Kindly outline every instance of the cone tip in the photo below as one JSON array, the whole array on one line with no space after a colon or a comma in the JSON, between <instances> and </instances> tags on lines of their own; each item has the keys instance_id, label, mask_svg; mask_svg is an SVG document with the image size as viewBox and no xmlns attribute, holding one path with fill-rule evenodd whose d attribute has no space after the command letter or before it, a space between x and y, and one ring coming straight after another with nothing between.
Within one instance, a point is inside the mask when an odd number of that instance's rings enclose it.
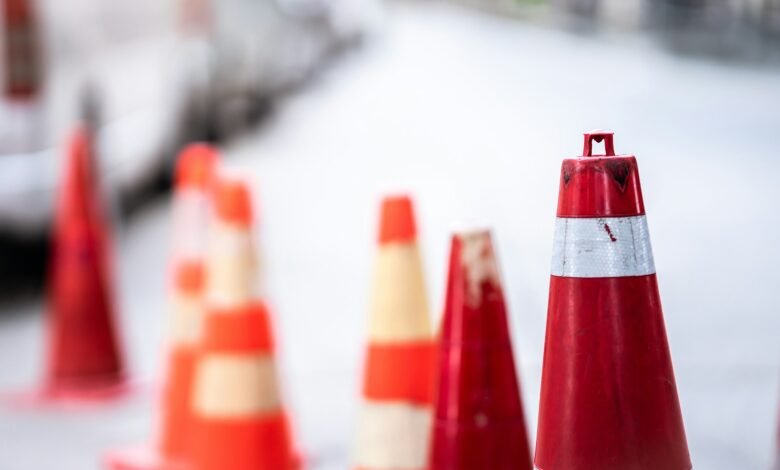
<instances>
[{"instance_id":1,"label":"cone tip","mask_svg":"<svg viewBox=\"0 0 780 470\"><path fill-rule=\"evenodd\" d=\"M396 243L406 243L414 241L416 237L416 228L413 204L411 197L407 195L394 195L386 197L382 200L379 239L379 244Z\"/></svg>"},{"instance_id":2,"label":"cone tip","mask_svg":"<svg viewBox=\"0 0 780 470\"><path fill-rule=\"evenodd\" d=\"M86 127L79 124L74 127L67 139L67 153L71 158L75 155L90 151L90 143L91 137L90 133Z\"/></svg>"},{"instance_id":3,"label":"cone tip","mask_svg":"<svg viewBox=\"0 0 780 470\"><path fill-rule=\"evenodd\" d=\"M472 305L478 305L482 300L483 285L487 283L495 287L500 287L501 283L496 259L493 247L492 236L490 230L477 230L473 231L463 232L453 235L453 249L459 256L453 259L452 263L460 263L449 269L463 269L465 274L468 302Z\"/></svg>"},{"instance_id":4,"label":"cone tip","mask_svg":"<svg viewBox=\"0 0 780 470\"><path fill-rule=\"evenodd\" d=\"M189 187L202 190L208 187L212 182L214 169L217 159L217 152L212 146L202 143L196 143L189 145L183 149L179 155L176 170L176 186L180 188Z\"/></svg>"},{"instance_id":5,"label":"cone tip","mask_svg":"<svg viewBox=\"0 0 780 470\"><path fill-rule=\"evenodd\" d=\"M222 177L217 181L214 193L214 203L217 216L219 220L243 226L250 226L253 220L251 195L249 187L247 183L239 179L228 177Z\"/></svg>"}]
</instances>

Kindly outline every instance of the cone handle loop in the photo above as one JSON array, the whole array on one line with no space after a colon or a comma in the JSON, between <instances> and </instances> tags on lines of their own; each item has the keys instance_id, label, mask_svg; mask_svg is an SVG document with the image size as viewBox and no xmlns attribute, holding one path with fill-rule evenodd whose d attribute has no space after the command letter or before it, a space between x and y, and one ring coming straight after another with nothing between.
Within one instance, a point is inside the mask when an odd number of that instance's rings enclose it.
<instances>
[{"instance_id":1,"label":"cone handle loop","mask_svg":"<svg viewBox=\"0 0 780 470\"><path fill-rule=\"evenodd\" d=\"M584 134L584 143L583 156L588 157L594 156L592 153L592 145L594 140L599 143L604 141L605 152L605 156L615 156L613 140L614 133L606 131L592 131Z\"/></svg>"}]
</instances>

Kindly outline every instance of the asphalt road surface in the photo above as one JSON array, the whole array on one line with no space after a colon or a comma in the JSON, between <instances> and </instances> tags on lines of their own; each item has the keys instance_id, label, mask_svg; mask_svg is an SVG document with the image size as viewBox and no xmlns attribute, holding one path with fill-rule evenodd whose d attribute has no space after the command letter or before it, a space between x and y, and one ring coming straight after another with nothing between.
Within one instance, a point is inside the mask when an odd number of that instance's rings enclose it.
<instances>
[{"instance_id":1,"label":"asphalt road surface","mask_svg":"<svg viewBox=\"0 0 780 470\"><path fill-rule=\"evenodd\" d=\"M263 251L263 286L275 314L286 400L295 418L298 439L314 469L347 469L354 432L379 197L387 191L410 190L416 195L432 312L438 319L442 306L449 235L453 230L485 226L493 228L506 289L529 429L535 434L558 173L561 157L579 155L583 130L613 128L617 151L638 156L670 344L694 469L767 469L774 455L780 367L780 318L777 307L778 264L776 201L780 200L777 105L780 101L778 70L670 56L639 36L590 37L558 32L438 5L399 5L389 10L381 32L363 48L337 63L306 90L286 100L264 127L225 148L226 160L254 181L262 220L257 237ZM117 274L124 341L141 392L125 402L89 410L24 410L4 408L0 411L0 469L96 469L105 450L146 440L154 428L154 390L160 371L166 316L165 289L169 204L163 201L117 230ZM44 356L42 303L14 307L0 317L0 387L5 391L31 387L39 375Z\"/></svg>"}]
</instances>

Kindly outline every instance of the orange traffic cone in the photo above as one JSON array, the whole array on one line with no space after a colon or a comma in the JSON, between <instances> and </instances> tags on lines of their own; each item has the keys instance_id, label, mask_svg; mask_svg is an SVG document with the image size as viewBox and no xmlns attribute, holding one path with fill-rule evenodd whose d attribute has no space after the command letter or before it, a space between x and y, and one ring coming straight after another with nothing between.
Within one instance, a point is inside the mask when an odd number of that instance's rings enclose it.
<instances>
[{"instance_id":1,"label":"orange traffic cone","mask_svg":"<svg viewBox=\"0 0 780 470\"><path fill-rule=\"evenodd\" d=\"M636 158L629 155L615 155L612 133L598 132L586 135L583 156L565 159L562 166L552 265L535 462L536 468L546 470L601 470L612 469L651 470L689 470L691 465L666 334ZM592 155L593 140L605 143L605 155Z\"/></svg>"},{"instance_id":2,"label":"orange traffic cone","mask_svg":"<svg viewBox=\"0 0 780 470\"><path fill-rule=\"evenodd\" d=\"M427 463L433 396L433 373L435 357L435 345L430 324L421 261L416 239L416 229L411 199L405 196L388 197L383 201L379 237L379 252L376 267L371 317L369 321L369 342L366 360L363 393L355 459L356 468L363 470L414 470L426 468Z\"/></svg>"},{"instance_id":3,"label":"orange traffic cone","mask_svg":"<svg viewBox=\"0 0 780 470\"><path fill-rule=\"evenodd\" d=\"M522 404L513 356L505 301L490 232L474 232L454 236L452 240L446 302L440 344L438 385L430 470L514 469L519 470L530 470L532 466Z\"/></svg>"},{"instance_id":4,"label":"orange traffic cone","mask_svg":"<svg viewBox=\"0 0 780 470\"><path fill-rule=\"evenodd\" d=\"M65 170L65 178L59 194L55 224L53 230L49 293L49 362L43 390L33 399L63 401L90 401L111 398L125 391L125 368L114 323L114 304L111 284L108 227L103 216L93 168L93 155L90 137L85 129L78 129L71 138Z\"/></svg>"},{"instance_id":5,"label":"orange traffic cone","mask_svg":"<svg viewBox=\"0 0 780 470\"><path fill-rule=\"evenodd\" d=\"M194 144L183 150L178 160L173 215L173 277L171 303L172 310L167 378L163 395L160 443L153 447L143 447L110 453L106 460L108 468L115 470L157 470L179 468L186 459L191 419L191 406L190 401L196 356L196 349L199 343L205 306L203 301L205 274L203 259L205 252L205 237L209 213L211 184L217 156L215 149L203 144Z\"/></svg>"},{"instance_id":6,"label":"orange traffic cone","mask_svg":"<svg viewBox=\"0 0 780 470\"><path fill-rule=\"evenodd\" d=\"M218 182L215 197L216 218L211 235L208 259L207 301L209 306L205 324L203 345L197 362L192 400L193 413L191 458L193 470L282 470L296 468L297 462L293 454L289 425L282 406L273 354L273 343L268 312L262 303L253 301L254 268L251 234L252 215L249 191L244 184L231 181Z\"/></svg>"}]
</instances>

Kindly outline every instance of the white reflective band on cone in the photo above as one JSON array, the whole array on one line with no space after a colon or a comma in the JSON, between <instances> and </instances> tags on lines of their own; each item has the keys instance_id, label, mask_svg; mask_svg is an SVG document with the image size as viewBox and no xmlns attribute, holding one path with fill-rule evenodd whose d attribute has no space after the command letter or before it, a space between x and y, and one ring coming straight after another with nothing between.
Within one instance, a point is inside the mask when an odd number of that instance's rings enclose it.
<instances>
[{"instance_id":1,"label":"white reflective band on cone","mask_svg":"<svg viewBox=\"0 0 780 470\"><path fill-rule=\"evenodd\" d=\"M376 263L374 290L372 298L372 307L369 325L369 341L382 343L428 339L432 336L428 313L428 306L419 250L415 243L403 244L392 243L380 246Z\"/></svg>"},{"instance_id":2,"label":"white reflective band on cone","mask_svg":"<svg viewBox=\"0 0 780 470\"><path fill-rule=\"evenodd\" d=\"M379 402L365 401L360 412L359 433L357 443L356 466L362 469L400 469L419 470L427 467L428 450L432 420L432 411L430 407L421 407L399 402Z\"/></svg>"},{"instance_id":3,"label":"white reflective band on cone","mask_svg":"<svg viewBox=\"0 0 780 470\"><path fill-rule=\"evenodd\" d=\"M207 240L207 232L204 228L208 222L209 210L209 204L208 199L204 191L188 189L178 189L175 196L173 215L173 239L172 246L174 263L182 259L192 258L199 259L205 251Z\"/></svg>"},{"instance_id":4,"label":"white reflective band on cone","mask_svg":"<svg viewBox=\"0 0 780 470\"><path fill-rule=\"evenodd\" d=\"M248 302L255 291L257 269L255 253L252 243L252 236L249 230L218 222L212 229L207 260L206 292L208 301L211 305L221 307L230 307Z\"/></svg>"},{"instance_id":5,"label":"white reflective band on cone","mask_svg":"<svg viewBox=\"0 0 780 470\"><path fill-rule=\"evenodd\" d=\"M243 418L266 414L279 409L280 399L276 376L276 371L272 357L266 354L252 355L209 354L200 361L197 369L193 407L202 416L221 418Z\"/></svg>"},{"instance_id":6,"label":"white reflective band on cone","mask_svg":"<svg viewBox=\"0 0 780 470\"><path fill-rule=\"evenodd\" d=\"M564 277L589 278L638 276L654 274L655 269L646 218L644 215L632 217L602 218L557 218L556 222L551 271L552 275Z\"/></svg>"},{"instance_id":7,"label":"white reflective band on cone","mask_svg":"<svg viewBox=\"0 0 780 470\"><path fill-rule=\"evenodd\" d=\"M178 293L173 296L171 303L172 313L170 317L170 340L174 345L185 344L195 344L200 337L204 315L204 304L200 295L190 295Z\"/></svg>"}]
</instances>

